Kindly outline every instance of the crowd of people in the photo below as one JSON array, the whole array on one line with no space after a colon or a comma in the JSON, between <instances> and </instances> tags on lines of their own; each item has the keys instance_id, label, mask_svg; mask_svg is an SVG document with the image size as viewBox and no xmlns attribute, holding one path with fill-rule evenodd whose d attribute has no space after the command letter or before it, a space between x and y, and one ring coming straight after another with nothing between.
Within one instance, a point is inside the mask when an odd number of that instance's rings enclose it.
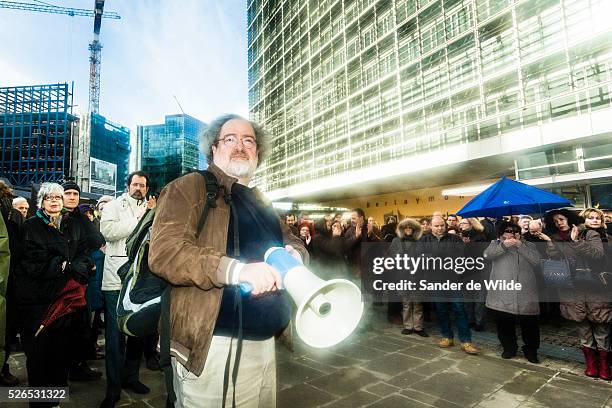
<instances>
[{"instance_id":1,"label":"crowd of people","mask_svg":"<svg viewBox=\"0 0 612 408\"><path fill-rule=\"evenodd\" d=\"M13 198L11 188L0 181L0 203L3 222L7 230L10 262L6 277L6 312L3 327L3 367L0 377L0 384L6 386L19 386L19 380L9 371L8 358L11 350L22 348L25 353L29 387L67 387L68 382L101 380L102 373L91 368L87 361L105 358L107 396L118 396L122 387L144 395L150 391L139 379L138 374L143 354L146 358L146 367L152 370L159 370L157 338L125 338L119 334L117 323L113 324L121 282L116 271L125 259L125 241L146 209L155 207L155 199L145 200L148 176L141 172L134 172L128 178L128 192L117 198L102 195L95 205L80 204L80 187L71 180L64 183L41 183L34 210L30 211L29 201L22 197ZM66 313L58 307L58 300L71 301L72 306ZM105 347L98 346L98 337L103 329L105 337ZM40 402L32 406L49 406L54 404Z\"/></svg>"},{"instance_id":2,"label":"crowd of people","mask_svg":"<svg viewBox=\"0 0 612 408\"><path fill-rule=\"evenodd\" d=\"M612 376L608 363L611 357L612 303L612 286L608 288L608 282L595 280L588 290L578 287L559 289L546 287L541 268L542 261L548 259L566 259L572 271L585 269L597 279L606 271L612 271L612 213L595 208L587 208L578 213L567 209L551 210L540 220L528 215L509 216L499 220L491 218L461 218L454 214L443 215L440 211L420 219L406 218L398 223L394 216L389 216L381 228L372 217L366 218L364 211L358 208L352 211L350 219L343 219L341 214L329 214L313 222L306 213L298 219L294 213L287 214L285 221L304 242L311 256L313 268L324 273L338 274L358 278L364 273L360 251L364 242L391 242L389 254L405 253L415 255L410 248L418 243L433 256L458 256L483 257L486 262L484 269L471 274L461 275L461 279L514 281L521 285L521 291L497 290L465 291L452 298L431 302L420 301L413 293L407 291L401 304L388 302L389 320L403 325L402 334L430 337L424 328L424 322L434 310L441 335L438 345L446 349L454 345L454 335L449 314L453 313L461 349L468 354L478 354L478 350L472 342L471 330L484 331L487 314L494 323L502 351L501 356L506 359L516 357L518 349L516 326L520 326L523 343L522 351L526 359L538 364L538 349L540 345L540 324L547 321L560 328L564 319L577 323L580 344L586 360L586 375L612 381Z\"/></svg>"},{"instance_id":3,"label":"crowd of people","mask_svg":"<svg viewBox=\"0 0 612 408\"><path fill-rule=\"evenodd\" d=\"M265 150L265 134L256 124L232 114L213 120L202 138L208 149L209 172L217 179L219 191L214 208L205 207L210 185L195 171L166 185L158 200L149 194L149 176L139 170L128 175L125 193L118 197L101 196L95 205L82 204L80 187L74 182L41 184L35 203L14 195L10 187L0 181L0 283L0 295L5 295L6 313L0 315L2 363L0 384L15 387L19 382L7 365L9 352L20 344L25 353L28 386L63 387L74 381L101 381L102 374L89 366L88 361L105 358L106 392L100 407L115 407L123 388L143 395L151 391L138 377L143 357L149 370L160 370L158 335L126 338L117 325L117 309L122 283L118 270L127 260L126 241L147 211L156 211L151 233L148 262L152 272L171 284L169 322L174 406L219 406L231 397L239 405L275 406L276 391L274 337L287 328L291 311L278 271L263 262L267 247L282 246L324 279L341 278L359 279L365 274L362 253L367 242L388 242L391 253L410 252L413 245L423 242L434 255L460 250L472 256L483 256L488 264L479 277L519 281L526 290L518 295L482 291L432 303L405 295L402 302L388 302L389 319L403 326L401 334L429 337L424 325L435 313L442 338L437 343L443 349L454 346L453 314L461 350L471 355L480 353L472 341L472 330L484 331L488 313L494 318L503 358L515 358L518 348L515 325L520 325L525 358L537 364L540 339L539 327L543 318L559 323L560 316L578 323L588 376L612 380L608 361L611 353L612 303L587 290L570 298L560 290L557 302L538 302L540 260L564 258L576 270L580 259L588 259L592 270L602 271L610 267L610 215L591 207L578 214L565 209L553 210L540 220L526 215L499 219L464 218L439 212L421 219L388 217L381 226L358 207L347 216L333 213L313 219L308 213L278 215L249 182ZM249 283L252 297L241 297L238 283ZM57 406L52 402L31 402L31 406ZM58 313L58 301L71 304ZM104 332L104 347L98 346L100 332ZM238 346L231 347L237 332Z\"/></svg>"}]
</instances>

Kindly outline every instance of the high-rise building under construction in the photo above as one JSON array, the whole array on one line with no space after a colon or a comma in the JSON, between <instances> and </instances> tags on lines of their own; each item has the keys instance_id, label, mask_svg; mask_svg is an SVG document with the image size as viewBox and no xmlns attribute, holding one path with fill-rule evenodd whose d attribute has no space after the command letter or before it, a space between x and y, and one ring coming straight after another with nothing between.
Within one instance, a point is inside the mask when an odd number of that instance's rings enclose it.
<instances>
[{"instance_id":1,"label":"high-rise building under construction","mask_svg":"<svg viewBox=\"0 0 612 408\"><path fill-rule=\"evenodd\" d=\"M309 0L249 0L248 9L249 102L251 117L271 132L273 140L270 158L260 167L256 181L272 198L327 197L358 184L380 193L487 179L509 174L544 186L600 183L612 174L612 159L610 90L612 79L612 3L607 0ZM382 188L381 182L393 180Z\"/></svg>"},{"instance_id":2,"label":"high-rise building under construction","mask_svg":"<svg viewBox=\"0 0 612 408\"><path fill-rule=\"evenodd\" d=\"M49 181L58 182L70 176L71 166L71 150L74 127L78 120L72 113L72 91L67 83L57 84L4 87L0 88L0 176L6 178L12 185L29 187L33 183L39 183Z\"/></svg>"},{"instance_id":3,"label":"high-rise building under construction","mask_svg":"<svg viewBox=\"0 0 612 408\"><path fill-rule=\"evenodd\" d=\"M0 177L6 178L17 190L28 191L34 185L44 182L61 182L72 178L81 187L82 193L107 194L114 195L123 189L128 170L130 147L130 129L111 122L99 114L87 113L79 117L73 114L72 88L66 83L58 84L0 87Z\"/></svg>"}]
</instances>

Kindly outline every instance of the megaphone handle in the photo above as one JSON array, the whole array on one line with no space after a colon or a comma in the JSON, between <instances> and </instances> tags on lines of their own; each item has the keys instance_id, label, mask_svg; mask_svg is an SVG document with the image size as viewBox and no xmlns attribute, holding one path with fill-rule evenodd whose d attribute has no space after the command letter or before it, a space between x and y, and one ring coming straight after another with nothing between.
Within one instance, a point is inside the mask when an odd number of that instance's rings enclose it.
<instances>
[{"instance_id":1,"label":"megaphone handle","mask_svg":"<svg viewBox=\"0 0 612 408\"><path fill-rule=\"evenodd\" d=\"M243 294L247 294L251 293L253 289L252 285L246 282L244 282L239 284L240 289Z\"/></svg>"}]
</instances>

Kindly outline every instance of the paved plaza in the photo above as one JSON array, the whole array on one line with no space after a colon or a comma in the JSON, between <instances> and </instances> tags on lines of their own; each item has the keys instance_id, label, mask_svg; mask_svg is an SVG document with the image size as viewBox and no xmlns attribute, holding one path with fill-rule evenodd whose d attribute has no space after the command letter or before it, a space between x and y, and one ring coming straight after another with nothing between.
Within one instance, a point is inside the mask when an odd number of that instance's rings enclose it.
<instances>
[{"instance_id":1,"label":"paved plaza","mask_svg":"<svg viewBox=\"0 0 612 408\"><path fill-rule=\"evenodd\" d=\"M460 351L458 346L448 349L439 349L436 344L437 336L435 325L429 324L427 328L433 336L428 338L400 335L400 327L387 323L384 307L378 306L369 309L368 317L356 333L341 345L328 350L313 350L296 341L294 353L281 346L277 347L278 408L323 407L329 408L352 407L392 408L399 407L438 407L442 408L465 407L527 407L531 408L544 407L612 407L612 384L584 377L581 373L582 363L576 349L545 342L540 352L541 364L535 365L528 362L521 356L511 360L500 359L495 333L490 332L474 333L474 341L482 350L482 355L470 356ZM119 407L164 408L165 392L161 373L147 370L143 365L140 379L152 389L152 393L143 397L124 390ZM104 380L90 383L74 383L71 387L70 401L61 405L65 407L97 407L104 395ZM21 380L25 381L24 358L20 352L13 361L14 370ZM104 372L104 360L98 360L91 365ZM25 404L5 404L12 407L25 407Z\"/></svg>"}]
</instances>

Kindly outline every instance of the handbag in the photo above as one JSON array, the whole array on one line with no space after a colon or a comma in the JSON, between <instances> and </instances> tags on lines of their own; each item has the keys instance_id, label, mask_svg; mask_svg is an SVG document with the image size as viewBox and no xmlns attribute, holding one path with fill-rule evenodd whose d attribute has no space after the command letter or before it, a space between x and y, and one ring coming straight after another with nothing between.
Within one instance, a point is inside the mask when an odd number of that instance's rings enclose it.
<instances>
[{"instance_id":1,"label":"handbag","mask_svg":"<svg viewBox=\"0 0 612 408\"><path fill-rule=\"evenodd\" d=\"M554 259L546 259L541 261L541 269L544 281L547 286L558 288L572 288L573 286L572 276L569 263L566 258L558 260Z\"/></svg>"},{"instance_id":2,"label":"handbag","mask_svg":"<svg viewBox=\"0 0 612 408\"><path fill-rule=\"evenodd\" d=\"M607 272L599 272L593 271L589 262L582 258L577 258L573 276L574 283L577 288L588 290L597 290L607 286L607 281L604 274ZM585 239L586 233L586 229L579 234L582 239Z\"/></svg>"},{"instance_id":3,"label":"handbag","mask_svg":"<svg viewBox=\"0 0 612 408\"><path fill-rule=\"evenodd\" d=\"M593 289L593 290L602 288L602 284L605 280L602 281L600 274L592 271L592 270L586 261L578 260L578 262L575 269L573 278L575 286L582 289Z\"/></svg>"}]
</instances>

